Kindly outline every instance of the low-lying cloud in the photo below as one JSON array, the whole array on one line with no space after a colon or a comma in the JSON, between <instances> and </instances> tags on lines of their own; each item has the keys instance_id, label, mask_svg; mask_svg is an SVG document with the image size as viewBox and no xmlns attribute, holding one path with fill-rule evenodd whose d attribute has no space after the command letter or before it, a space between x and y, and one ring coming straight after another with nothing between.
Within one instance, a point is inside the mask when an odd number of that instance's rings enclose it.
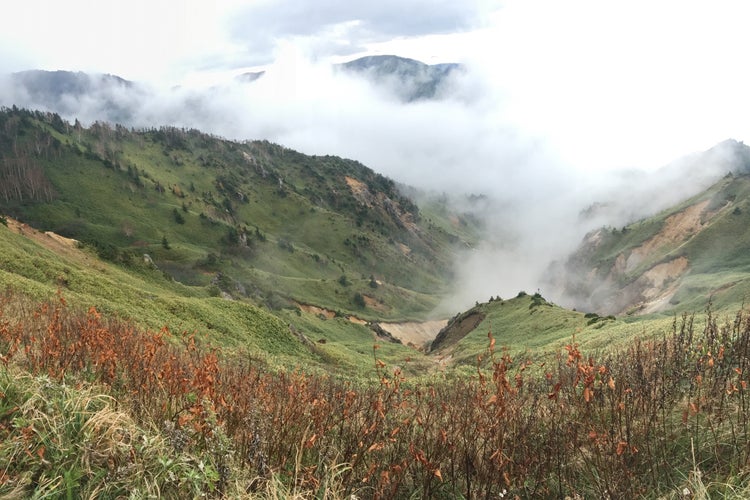
<instances>
[{"instance_id":1,"label":"low-lying cloud","mask_svg":"<svg viewBox=\"0 0 750 500\"><path fill-rule=\"evenodd\" d=\"M487 231L483 241L475 248L462 253L456 263L456 294L442 308L451 314L492 296L511 296L522 290L547 294L544 275L551 261L568 256L587 231L604 224L619 226L675 202L705 186L720 173L699 165L691 182L675 183L680 169L656 175L633 170L601 173L576 169L560 156L545 136L536 135L513 120L502 89L483 68L469 65L446 81L438 99L404 103L392 93L357 76L334 70L330 65L312 63L299 52L289 47L260 79L249 83L235 79L210 88L179 87L159 88L142 85L113 85L111 79L94 77L85 92L64 94L55 101L42 102L10 77L0 82L2 104L47 109L88 124L106 118L137 127L158 127L164 125L194 128L235 140L266 139L309 154L332 154L353 158L398 181L430 192L445 193L457 201L456 209L467 209L458 202L470 193L487 195L489 200L481 209L473 208L482 218ZM596 202L602 203L585 218L580 213Z\"/></svg>"}]
</instances>

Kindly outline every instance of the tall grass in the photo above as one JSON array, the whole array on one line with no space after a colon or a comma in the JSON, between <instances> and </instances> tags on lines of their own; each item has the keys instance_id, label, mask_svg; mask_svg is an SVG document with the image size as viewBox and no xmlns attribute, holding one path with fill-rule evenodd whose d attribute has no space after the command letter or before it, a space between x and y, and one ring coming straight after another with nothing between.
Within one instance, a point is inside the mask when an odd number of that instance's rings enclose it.
<instances>
[{"instance_id":1,"label":"tall grass","mask_svg":"<svg viewBox=\"0 0 750 500\"><path fill-rule=\"evenodd\" d=\"M723 324L709 312L699 321L688 315L675 319L671 333L658 339L637 340L619 351L594 355L582 352L574 341L544 363L513 359L489 335L487 356L478 362L475 376L457 376L448 372L412 381L380 360L377 347L373 352L374 383L309 374L302 370L278 370L237 352L227 353L200 342L194 334L140 331L123 321L102 317L94 307L84 311L68 306L62 296L40 305L8 291L0 302L0 464L0 495L117 496L128 487L145 495L285 498L412 498L559 498L580 496L600 498L741 495L750 492L746 477L750 455L750 396L747 385L750 367L750 319L742 312Z\"/></svg>"}]
</instances>

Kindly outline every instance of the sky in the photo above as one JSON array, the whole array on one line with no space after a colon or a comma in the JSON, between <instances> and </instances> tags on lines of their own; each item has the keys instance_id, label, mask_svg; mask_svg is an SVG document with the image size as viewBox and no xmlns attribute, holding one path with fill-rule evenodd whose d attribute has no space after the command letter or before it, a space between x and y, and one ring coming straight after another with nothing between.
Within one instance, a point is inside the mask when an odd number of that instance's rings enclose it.
<instances>
[{"instance_id":1,"label":"sky","mask_svg":"<svg viewBox=\"0 0 750 500\"><path fill-rule=\"evenodd\" d=\"M186 125L234 139L267 139L310 154L334 154L353 158L401 182L432 190L489 193L499 202L485 214L491 231L485 250L468 255L460 263L467 286L487 281L481 293L484 299L500 288L505 295L523 288L533 291L548 262L574 247L588 227L567 229L586 205L606 198L611 204L610 219L593 222L618 225L680 199L711 177L697 173L686 183L667 177L644 179L639 172L652 172L682 155L705 150L726 139L750 140L750 66L748 62L750 3L743 0L379 0L212 0L3 0L3 26L0 32L0 75L33 68L108 73L150 85L152 92L133 105L136 125ZM404 105L366 82L331 71L331 63L377 54L393 54L430 63L459 62L467 69L453 80L445 99ZM80 118L94 121L98 110L95 96L73 104ZM233 76L258 68L268 72L252 86L238 84ZM0 105L21 98L0 81Z\"/></svg>"},{"instance_id":2,"label":"sky","mask_svg":"<svg viewBox=\"0 0 750 500\"><path fill-rule=\"evenodd\" d=\"M353 0L127 0L4 0L4 25L0 37L0 70L63 69L110 73L129 79L168 86L210 84L253 67L266 67L288 55L291 47L310 62L342 61L366 54L396 54L430 63L451 61L470 64L493 90L506 119L527 136L544 140L565 162L586 170L628 167L652 168L688 152L704 149L730 136L742 140L748 133L750 65L744 64L749 35L744 23L750 16L750 4L741 0L692 1L522 0L384 0L377 2Z\"/></svg>"}]
</instances>

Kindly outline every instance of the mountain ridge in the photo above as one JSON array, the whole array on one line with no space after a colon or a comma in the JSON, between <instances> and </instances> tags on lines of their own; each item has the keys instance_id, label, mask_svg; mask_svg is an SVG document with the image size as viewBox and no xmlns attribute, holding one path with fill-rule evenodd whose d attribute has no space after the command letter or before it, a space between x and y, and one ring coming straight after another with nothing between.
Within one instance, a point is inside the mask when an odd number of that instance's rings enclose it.
<instances>
[{"instance_id":1,"label":"mountain ridge","mask_svg":"<svg viewBox=\"0 0 750 500\"><path fill-rule=\"evenodd\" d=\"M363 57L336 66L337 69L361 76L379 86L389 87L403 102L413 102L440 98L445 89L446 82L453 74L463 70L463 66L457 63L445 63L430 65L417 60L390 55L376 55Z\"/></svg>"},{"instance_id":2,"label":"mountain ridge","mask_svg":"<svg viewBox=\"0 0 750 500\"><path fill-rule=\"evenodd\" d=\"M385 302L394 319L406 319L417 310L429 311L427 296L446 285L454 245L464 245L471 236L470 220L450 213L464 228L436 218L445 217L434 210L423 215L417 205L401 193L394 182L355 161L331 156L309 156L263 141L232 142L188 130L168 128L137 131L101 123L86 128L64 122L58 115L6 110L0 116L4 131L0 135L0 153L4 160L0 206L3 211L37 227L93 246L101 255L113 260L132 260L135 254L147 252L159 268L188 283L208 285L204 272L221 273L223 292L241 295L258 293L267 301L282 303L292 299L333 309L360 310L350 299L356 293ZM398 311L411 302L417 309L401 318ZM369 287L377 279L384 284L377 288Z\"/></svg>"},{"instance_id":3,"label":"mountain ridge","mask_svg":"<svg viewBox=\"0 0 750 500\"><path fill-rule=\"evenodd\" d=\"M608 227L598 228L587 234L576 251L563 263L559 263L550 269L553 285L558 287L571 306L606 314L644 314L701 307L699 301L717 300L722 306L737 302L750 277L746 272L750 265L750 257L745 253L750 235L747 229L747 208L750 201L750 176L748 172L750 148L735 140L727 140L699 155L694 155L676 164L683 169L687 164L694 171L703 163L716 164L718 155L720 169L727 171L725 176L708 188L661 212L626 225L619 229ZM725 297L727 290L735 287L735 297Z\"/></svg>"},{"instance_id":4,"label":"mountain ridge","mask_svg":"<svg viewBox=\"0 0 750 500\"><path fill-rule=\"evenodd\" d=\"M31 69L9 75L14 102L5 102L7 106L17 105L26 108L41 109L59 114L70 120L75 119L81 99L95 105L94 114L97 120L133 126L135 104L144 105L151 90L142 83L125 79L116 75L63 70L48 71ZM405 103L442 98L445 92L447 79L464 67L456 63L430 65L411 59L391 55L385 56L368 56L332 66L335 72L341 72L363 78L386 94L395 96L399 100ZM234 78L234 82L249 85L264 77L266 71L253 71L240 74Z\"/></svg>"}]
</instances>

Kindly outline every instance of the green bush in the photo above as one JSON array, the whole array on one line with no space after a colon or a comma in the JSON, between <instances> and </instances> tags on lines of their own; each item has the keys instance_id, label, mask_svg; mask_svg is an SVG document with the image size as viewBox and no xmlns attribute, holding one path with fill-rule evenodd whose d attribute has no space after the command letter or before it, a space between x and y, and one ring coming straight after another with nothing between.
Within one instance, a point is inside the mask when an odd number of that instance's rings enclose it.
<instances>
[{"instance_id":1,"label":"green bush","mask_svg":"<svg viewBox=\"0 0 750 500\"><path fill-rule=\"evenodd\" d=\"M173 208L173 217L176 223L180 224L184 224L185 222L184 216L175 208L174 210Z\"/></svg>"}]
</instances>

